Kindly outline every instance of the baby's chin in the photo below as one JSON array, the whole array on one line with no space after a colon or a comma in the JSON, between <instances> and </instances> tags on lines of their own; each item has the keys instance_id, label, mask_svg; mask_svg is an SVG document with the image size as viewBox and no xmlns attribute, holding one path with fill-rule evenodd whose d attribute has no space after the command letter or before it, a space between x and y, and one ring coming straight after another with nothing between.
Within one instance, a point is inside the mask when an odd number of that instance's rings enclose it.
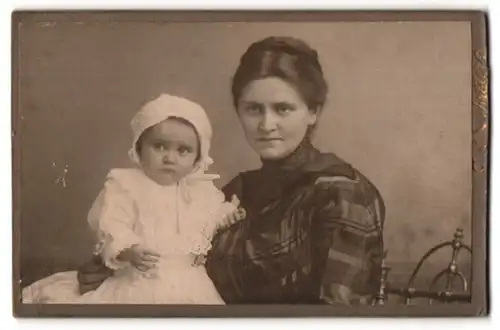
<instances>
[{"instance_id":1,"label":"baby's chin","mask_svg":"<svg viewBox=\"0 0 500 330\"><path fill-rule=\"evenodd\" d=\"M179 180L176 174L150 174L146 173L147 176L152 180L159 185L164 186L168 186L177 184Z\"/></svg>"}]
</instances>

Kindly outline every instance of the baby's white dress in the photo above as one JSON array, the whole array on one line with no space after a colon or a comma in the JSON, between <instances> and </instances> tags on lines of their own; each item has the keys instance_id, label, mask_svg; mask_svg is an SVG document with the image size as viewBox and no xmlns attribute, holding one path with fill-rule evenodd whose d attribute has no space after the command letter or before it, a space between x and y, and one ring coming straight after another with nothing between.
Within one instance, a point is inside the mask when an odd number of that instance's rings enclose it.
<instances>
[{"instance_id":1,"label":"baby's white dress","mask_svg":"<svg viewBox=\"0 0 500 330\"><path fill-rule=\"evenodd\" d=\"M205 254L209 250L212 236L224 217L235 209L234 205L224 202L224 196L213 184L212 180L205 180L198 178L189 179L180 185L162 186L151 180L140 169L114 169L109 173L106 184L89 213L89 224L96 233L101 244L99 252L107 266L115 270L114 275L106 280L95 290L80 296L75 271L57 273L32 284L23 290L23 303L65 303L88 304L220 304L224 303L207 274L204 265L193 265L195 255ZM156 268L146 273L140 272L127 263L116 260L118 253L134 243L159 253L161 256Z\"/></svg>"}]
</instances>

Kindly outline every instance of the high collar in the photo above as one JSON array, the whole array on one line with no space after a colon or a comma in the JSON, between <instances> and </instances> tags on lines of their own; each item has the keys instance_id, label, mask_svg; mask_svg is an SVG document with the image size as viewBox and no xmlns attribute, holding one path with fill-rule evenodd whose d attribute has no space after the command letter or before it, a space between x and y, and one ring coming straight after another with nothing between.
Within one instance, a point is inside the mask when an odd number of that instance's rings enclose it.
<instances>
[{"instance_id":1,"label":"high collar","mask_svg":"<svg viewBox=\"0 0 500 330\"><path fill-rule=\"evenodd\" d=\"M354 170L350 165L332 153L323 153L318 150L311 144L310 140L306 138L301 143L291 154L286 157L279 160L262 160L263 165L261 169L243 173L244 207L248 207L251 210L260 210L271 202L283 199L295 190L306 185L320 176L345 176L350 178L354 178Z\"/></svg>"},{"instance_id":2,"label":"high collar","mask_svg":"<svg viewBox=\"0 0 500 330\"><path fill-rule=\"evenodd\" d=\"M317 158L319 152L311 143L309 138L305 138L293 152L287 156L283 158L277 160L261 159L263 165L261 170L274 172L277 171L292 171L299 170L303 169L306 165L308 165Z\"/></svg>"}]
</instances>

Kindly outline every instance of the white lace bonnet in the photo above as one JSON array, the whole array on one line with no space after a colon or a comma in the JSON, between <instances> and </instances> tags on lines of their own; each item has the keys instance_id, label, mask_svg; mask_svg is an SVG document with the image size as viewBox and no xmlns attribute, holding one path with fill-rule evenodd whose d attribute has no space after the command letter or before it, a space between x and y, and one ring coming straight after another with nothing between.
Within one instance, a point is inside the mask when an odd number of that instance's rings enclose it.
<instances>
[{"instance_id":1,"label":"white lace bonnet","mask_svg":"<svg viewBox=\"0 0 500 330\"><path fill-rule=\"evenodd\" d=\"M160 96L144 105L134 117L130 123L133 134L133 141L131 149L129 151L129 156L135 164L140 164L140 160L136 148L136 144L143 132L147 129L169 118L175 117L184 119L194 126L198 134L200 141L200 158L195 167L195 172L205 172L213 162L209 155L210 143L212 136L212 128L208 117L202 106L188 99L167 94L161 94Z\"/></svg>"}]
</instances>

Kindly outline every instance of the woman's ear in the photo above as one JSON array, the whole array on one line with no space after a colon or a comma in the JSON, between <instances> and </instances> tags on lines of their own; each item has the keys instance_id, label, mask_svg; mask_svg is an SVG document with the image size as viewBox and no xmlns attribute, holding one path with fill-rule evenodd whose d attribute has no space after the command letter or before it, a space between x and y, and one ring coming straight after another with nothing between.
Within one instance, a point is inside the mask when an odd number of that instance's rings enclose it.
<instances>
[{"instance_id":1,"label":"woman's ear","mask_svg":"<svg viewBox=\"0 0 500 330\"><path fill-rule=\"evenodd\" d=\"M316 124L320 111L321 113L321 108L322 107L318 106L314 108L309 108L309 116L307 120L307 122L309 126L313 126Z\"/></svg>"}]
</instances>

